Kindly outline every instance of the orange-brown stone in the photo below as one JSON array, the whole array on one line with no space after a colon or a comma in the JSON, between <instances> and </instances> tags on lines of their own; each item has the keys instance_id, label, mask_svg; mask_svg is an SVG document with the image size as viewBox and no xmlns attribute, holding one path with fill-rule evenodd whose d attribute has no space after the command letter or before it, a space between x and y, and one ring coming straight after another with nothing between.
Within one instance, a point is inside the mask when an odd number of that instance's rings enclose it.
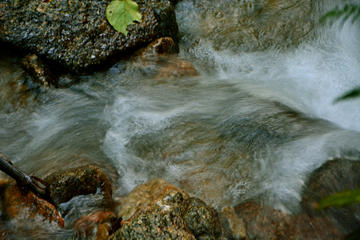
<instances>
[{"instance_id":1,"label":"orange-brown stone","mask_svg":"<svg viewBox=\"0 0 360 240\"><path fill-rule=\"evenodd\" d=\"M7 214L10 218L25 219L34 219L40 217L45 221L47 221L50 223L56 223L60 227L64 227L64 220L54 206L45 200L40 198L31 191L21 191L17 184L13 183L12 185L5 190L4 197L4 203L6 207Z\"/></svg>"},{"instance_id":2,"label":"orange-brown stone","mask_svg":"<svg viewBox=\"0 0 360 240\"><path fill-rule=\"evenodd\" d=\"M93 236L95 228L97 228L96 235L97 239L104 239L104 237L109 236L109 232L111 228L110 218L116 218L116 214L110 211L97 211L97 212L86 215L83 216L76 221L74 225L74 228L79 238L83 237L88 238L95 237ZM109 219L109 221L106 220Z\"/></svg>"}]
</instances>

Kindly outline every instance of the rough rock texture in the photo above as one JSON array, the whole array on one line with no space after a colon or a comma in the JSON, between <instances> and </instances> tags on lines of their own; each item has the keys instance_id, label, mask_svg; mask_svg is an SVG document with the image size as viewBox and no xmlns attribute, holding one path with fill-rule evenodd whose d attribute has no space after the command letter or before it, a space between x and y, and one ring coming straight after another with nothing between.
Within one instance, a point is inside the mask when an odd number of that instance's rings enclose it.
<instances>
[{"instance_id":1,"label":"rough rock texture","mask_svg":"<svg viewBox=\"0 0 360 240\"><path fill-rule=\"evenodd\" d=\"M223 237L227 239L242 240L246 239L246 228L244 220L238 217L232 207L226 207L221 211L220 215L220 219L223 229Z\"/></svg>"},{"instance_id":2,"label":"rough rock texture","mask_svg":"<svg viewBox=\"0 0 360 240\"><path fill-rule=\"evenodd\" d=\"M175 186L161 179L154 179L147 183L138 186L121 201L121 206L118 213L118 216L122 215L128 220L123 222L123 226L110 239L218 239L221 235L220 223L216 210L208 206L202 201L196 198L190 198L188 194Z\"/></svg>"},{"instance_id":3,"label":"rough rock texture","mask_svg":"<svg viewBox=\"0 0 360 240\"><path fill-rule=\"evenodd\" d=\"M80 195L94 194L100 192L104 194L105 198L110 198L112 194L112 190L110 182L108 178L99 168L90 165L86 166L70 169L62 173L54 174L49 176L44 179L44 183L49 191L50 198L54 204L58 207L60 203L67 202L75 196Z\"/></svg>"},{"instance_id":4,"label":"rough rock texture","mask_svg":"<svg viewBox=\"0 0 360 240\"><path fill-rule=\"evenodd\" d=\"M360 227L360 205L356 204L345 208L330 208L320 212L313 209L315 203L316 203L323 198L335 193L346 190L353 190L360 187L360 176L359 172L360 168L360 161L355 161L343 159L336 159L327 162L312 173L304 187L302 198L302 203L304 210L312 215L326 215L339 224L342 228L341 230L345 233L349 233Z\"/></svg>"},{"instance_id":5,"label":"rough rock texture","mask_svg":"<svg viewBox=\"0 0 360 240\"><path fill-rule=\"evenodd\" d=\"M56 77L52 74L48 66L44 64L44 62L35 54L30 54L23 58L22 63L25 69L30 75L34 80L42 85L52 85L57 86L57 81Z\"/></svg>"},{"instance_id":6,"label":"rough rock texture","mask_svg":"<svg viewBox=\"0 0 360 240\"><path fill-rule=\"evenodd\" d=\"M213 208L209 207L201 200L192 196L191 198L184 202L186 209L183 217L185 221L188 228L195 237L197 239L217 239L221 234L221 228L220 222L217 211Z\"/></svg>"},{"instance_id":7,"label":"rough rock texture","mask_svg":"<svg viewBox=\"0 0 360 240\"><path fill-rule=\"evenodd\" d=\"M254 203L244 203L246 204L241 204L235 207L235 213L245 221L247 233L247 239L315 239L343 239L344 235L338 229L331 221L321 217L312 217L306 214L295 216L289 215L279 210L276 210L270 207Z\"/></svg>"},{"instance_id":8,"label":"rough rock texture","mask_svg":"<svg viewBox=\"0 0 360 240\"><path fill-rule=\"evenodd\" d=\"M179 38L173 5L167 0L135 0L139 5L139 10L143 17L141 22L128 26L129 32L127 36L115 31L106 20L106 8L110 1L90 0L53 0L49 1L27 0L22 1L17 0L13 1L0 1L0 40L11 43L23 49L60 64L70 70L76 72L82 72L90 70L92 66L101 63L112 55L140 47L160 37L171 36L177 44Z\"/></svg>"},{"instance_id":9,"label":"rough rock texture","mask_svg":"<svg viewBox=\"0 0 360 240\"><path fill-rule=\"evenodd\" d=\"M119 200L120 205L116 210L119 217L121 216L124 220L128 220L136 211L141 209L148 205L149 205L157 199L162 197L166 192L172 189L180 193L185 200L189 198L189 196L186 192L182 190L162 179L153 179L153 180L135 187L129 194Z\"/></svg>"},{"instance_id":10,"label":"rough rock texture","mask_svg":"<svg viewBox=\"0 0 360 240\"><path fill-rule=\"evenodd\" d=\"M29 220L29 218L34 219L43 219L39 224L43 224L41 222L45 221L49 223L57 225L59 227L63 227L65 222L53 205L43 199L40 198L30 191L25 192L20 190L18 186L14 183L9 187L6 190L3 197L6 208L7 215L11 218L15 218L19 220Z\"/></svg>"}]
</instances>

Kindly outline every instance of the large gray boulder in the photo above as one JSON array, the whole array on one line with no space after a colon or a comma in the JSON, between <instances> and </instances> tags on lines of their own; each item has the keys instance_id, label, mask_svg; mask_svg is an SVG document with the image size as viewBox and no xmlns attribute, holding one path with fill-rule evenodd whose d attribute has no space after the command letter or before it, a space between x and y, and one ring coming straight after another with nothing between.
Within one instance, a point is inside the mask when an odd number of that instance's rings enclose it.
<instances>
[{"instance_id":1,"label":"large gray boulder","mask_svg":"<svg viewBox=\"0 0 360 240\"><path fill-rule=\"evenodd\" d=\"M142 22L131 25L126 28L129 32L127 36L114 30L106 19L106 8L111 0L53 0L49 1L29 0L0 0L0 41L8 42L26 51L34 53L41 57L55 62L73 72L80 73L87 72L113 55L134 50L160 37L171 37L177 45L179 38L174 10L171 2L167 0L135 0L139 6L139 10L142 15Z\"/></svg>"}]
</instances>

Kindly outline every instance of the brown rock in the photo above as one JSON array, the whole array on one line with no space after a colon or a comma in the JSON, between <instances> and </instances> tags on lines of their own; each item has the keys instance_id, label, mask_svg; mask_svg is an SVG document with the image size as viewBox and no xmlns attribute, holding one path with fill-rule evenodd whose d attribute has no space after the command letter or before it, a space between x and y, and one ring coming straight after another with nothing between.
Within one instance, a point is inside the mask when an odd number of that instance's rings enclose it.
<instances>
[{"instance_id":1,"label":"brown rock","mask_svg":"<svg viewBox=\"0 0 360 240\"><path fill-rule=\"evenodd\" d=\"M52 73L47 65L42 61L40 57L39 57L35 54L30 54L23 58L22 62L23 66L25 69L30 75L34 80L34 81L39 83L42 85L50 85L57 86L57 82L58 80Z\"/></svg>"},{"instance_id":2,"label":"brown rock","mask_svg":"<svg viewBox=\"0 0 360 240\"><path fill-rule=\"evenodd\" d=\"M158 70L158 73L156 77L157 79L166 78L179 78L187 76L199 76L199 74L192 64L188 61L173 57L174 58L169 58L164 63L163 61Z\"/></svg>"},{"instance_id":3,"label":"brown rock","mask_svg":"<svg viewBox=\"0 0 360 240\"><path fill-rule=\"evenodd\" d=\"M64 226L64 221L54 206L45 200L40 198L36 195L30 191L25 192L20 190L18 186L14 183L9 187L6 190L4 194L4 203L6 207L7 215L11 218L15 218L21 220L28 220L29 218L33 219L41 217L45 221L56 224L59 228Z\"/></svg>"},{"instance_id":4,"label":"brown rock","mask_svg":"<svg viewBox=\"0 0 360 240\"><path fill-rule=\"evenodd\" d=\"M187 193L162 179L154 179L149 182L138 186L129 194L121 200L121 205L118 210L118 216L124 216L124 221L122 227L109 239L204 239L218 239L221 235L221 230L220 223L217 212L214 208L208 206L198 198L190 197Z\"/></svg>"},{"instance_id":5,"label":"brown rock","mask_svg":"<svg viewBox=\"0 0 360 240\"><path fill-rule=\"evenodd\" d=\"M344 239L344 235L338 229L330 220L320 217L313 217L306 214L295 216L289 215L279 210L276 210L270 207L261 205L256 203L244 203L235 207L236 214L243 219L246 225L247 237L249 239L317 239Z\"/></svg>"},{"instance_id":6,"label":"brown rock","mask_svg":"<svg viewBox=\"0 0 360 240\"><path fill-rule=\"evenodd\" d=\"M346 190L353 190L360 187L360 176L359 172L360 166L360 161L355 161L344 159L333 159L335 160L328 161L312 173L305 185L302 197L302 204L305 211L310 214L315 216L324 215L330 218L341 226L342 231L347 234L355 230L360 227L360 219L357 217L360 216L360 206L356 204L345 208L329 208L323 211L315 211L314 208L315 203L328 196L335 193Z\"/></svg>"},{"instance_id":7,"label":"brown rock","mask_svg":"<svg viewBox=\"0 0 360 240\"><path fill-rule=\"evenodd\" d=\"M162 179L153 179L148 182L140 185L133 189L134 190L120 200L120 207L117 208L118 216L123 218L124 220L128 220L136 211L141 209L150 204L158 199L164 198L170 190L174 190L175 192L179 192L182 196L184 200L188 199L189 195L184 191Z\"/></svg>"},{"instance_id":8,"label":"brown rock","mask_svg":"<svg viewBox=\"0 0 360 240\"><path fill-rule=\"evenodd\" d=\"M136 52L135 51L134 57L139 56L143 59L141 60L147 60L152 57L163 55L168 55L175 54L179 52L179 50L177 46L171 37L163 37L165 38L160 38L150 43L147 47L140 49Z\"/></svg>"},{"instance_id":9,"label":"brown rock","mask_svg":"<svg viewBox=\"0 0 360 240\"><path fill-rule=\"evenodd\" d=\"M242 240L246 239L246 228L244 220L238 217L235 212L233 208L229 207L225 207L221 212L220 214L220 218L222 226L224 230L223 232L223 236L227 239Z\"/></svg>"},{"instance_id":10,"label":"brown rock","mask_svg":"<svg viewBox=\"0 0 360 240\"><path fill-rule=\"evenodd\" d=\"M109 237L109 233L111 230L112 225L111 224L111 220L115 218L116 218L115 213L110 211L97 211L97 212L90 214L84 216L77 220L74 225L74 228L76 232L76 236L81 239L82 238L88 239L96 236L96 239L108 239L105 237Z\"/></svg>"},{"instance_id":11,"label":"brown rock","mask_svg":"<svg viewBox=\"0 0 360 240\"><path fill-rule=\"evenodd\" d=\"M91 165L70 169L64 172L55 174L49 176L44 179L44 183L49 191L49 196L53 203L57 206L61 203L66 202L73 198L74 196L91 194L100 193L104 194L105 198L111 198L112 190L110 182L107 176L98 168Z\"/></svg>"},{"instance_id":12,"label":"brown rock","mask_svg":"<svg viewBox=\"0 0 360 240\"><path fill-rule=\"evenodd\" d=\"M167 78L168 79L179 78L187 76L198 76L199 74L192 64L188 61L181 59L174 54L178 53L178 48L172 38L168 37L163 38L159 38L152 42L146 47L140 49L133 54L129 57L124 57L123 60L128 60L133 68L136 70L139 69L145 69L149 67L148 72L152 72L150 78L153 77L158 80Z\"/></svg>"},{"instance_id":13,"label":"brown rock","mask_svg":"<svg viewBox=\"0 0 360 240\"><path fill-rule=\"evenodd\" d=\"M186 226L186 223L182 216L185 207L181 204L185 199L189 199L188 195L173 185L172 185L161 179L154 179L147 183L138 186L126 197L125 197L131 208L123 204L125 211L120 211L118 215L125 213L124 217L129 220L123 222L122 228L109 238L115 240L122 239L188 239L195 240L195 238ZM132 214L134 207L139 210ZM133 215L129 218L128 218L130 214ZM137 197L139 201L135 201Z\"/></svg>"}]
</instances>

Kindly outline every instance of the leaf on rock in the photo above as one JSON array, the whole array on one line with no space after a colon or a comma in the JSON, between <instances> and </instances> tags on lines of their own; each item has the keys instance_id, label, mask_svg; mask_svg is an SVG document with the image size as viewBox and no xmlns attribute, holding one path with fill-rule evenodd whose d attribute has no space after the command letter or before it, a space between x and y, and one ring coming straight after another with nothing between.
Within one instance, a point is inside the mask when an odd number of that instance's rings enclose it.
<instances>
[{"instance_id":1,"label":"leaf on rock","mask_svg":"<svg viewBox=\"0 0 360 240\"><path fill-rule=\"evenodd\" d=\"M111 2L108 6L106 10L106 15L109 22L114 28L116 30L122 33L126 36L127 34L128 33L126 29L128 25L133 24L134 20L140 22L142 17L142 16L139 12L139 8L137 3L136 3L131 0L116 0Z\"/></svg>"},{"instance_id":2,"label":"leaf on rock","mask_svg":"<svg viewBox=\"0 0 360 240\"><path fill-rule=\"evenodd\" d=\"M319 202L316 207L317 210L322 210L329 207L345 207L351 205L355 203L360 203L360 188L358 188L352 191L345 191L334 194L319 201Z\"/></svg>"}]
</instances>

